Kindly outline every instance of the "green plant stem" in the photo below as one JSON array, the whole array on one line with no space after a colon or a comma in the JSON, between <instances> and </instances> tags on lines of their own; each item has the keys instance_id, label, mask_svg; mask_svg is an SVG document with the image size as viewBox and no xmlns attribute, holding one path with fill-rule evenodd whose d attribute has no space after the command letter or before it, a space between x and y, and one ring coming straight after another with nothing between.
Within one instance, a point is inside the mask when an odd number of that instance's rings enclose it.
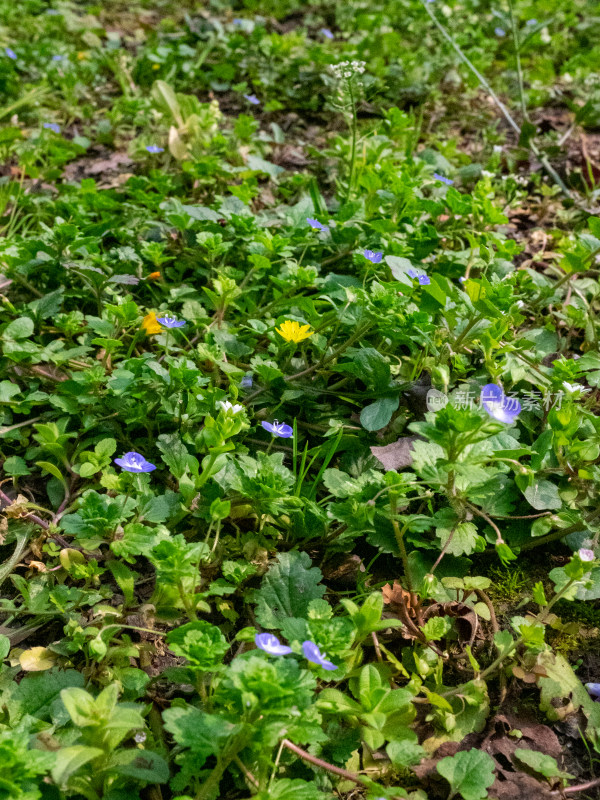
<instances>
[{"instance_id":1,"label":"green plant stem","mask_svg":"<svg viewBox=\"0 0 600 800\"><path fill-rule=\"evenodd\" d=\"M525 99L524 84L521 60L520 55L520 43L517 30L515 14L512 0L508 0L510 19L515 51L515 57L517 72L521 107L524 121L528 121L528 114Z\"/></svg>"},{"instance_id":2,"label":"green plant stem","mask_svg":"<svg viewBox=\"0 0 600 800\"><path fill-rule=\"evenodd\" d=\"M352 78L348 78L347 82L351 105L351 146L350 165L348 185L345 201L348 202L351 198L354 180L355 163L356 155L357 124L356 105L352 84Z\"/></svg>"},{"instance_id":3,"label":"green plant stem","mask_svg":"<svg viewBox=\"0 0 600 800\"><path fill-rule=\"evenodd\" d=\"M391 517L395 538L400 552L407 589L412 593L412 585L410 577L408 557L404 541L404 529L401 530L397 518L397 494L390 492L390 501Z\"/></svg>"},{"instance_id":4,"label":"green plant stem","mask_svg":"<svg viewBox=\"0 0 600 800\"><path fill-rule=\"evenodd\" d=\"M598 508L585 519L566 528L536 539L527 542L520 546L520 552L532 549L544 544L561 539L568 535L585 529L587 524L600 516L600 508Z\"/></svg>"},{"instance_id":5,"label":"green plant stem","mask_svg":"<svg viewBox=\"0 0 600 800\"><path fill-rule=\"evenodd\" d=\"M469 68L479 81L481 85L490 95L513 130L520 136L522 131L511 115L508 109L493 90L487 81L462 50L448 31L439 21L428 5L426 0L422 0L422 5L429 16L442 35L455 51L464 64ZM548 174L566 196L570 197L570 193L561 178L551 165L546 156L542 153L534 142L529 140L529 148L538 159Z\"/></svg>"},{"instance_id":6,"label":"green plant stem","mask_svg":"<svg viewBox=\"0 0 600 800\"><path fill-rule=\"evenodd\" d=\"M218 788L221 780L230 763L234 761L236 757L246 745L252 730L250 726L246 724L242 724L241 730L231 738L230 742L226 744L223 750L217 757L217 763L210 775L199 789L195 796L195 800L211 800L218 795Z\"/></svg>"}]
</instances>

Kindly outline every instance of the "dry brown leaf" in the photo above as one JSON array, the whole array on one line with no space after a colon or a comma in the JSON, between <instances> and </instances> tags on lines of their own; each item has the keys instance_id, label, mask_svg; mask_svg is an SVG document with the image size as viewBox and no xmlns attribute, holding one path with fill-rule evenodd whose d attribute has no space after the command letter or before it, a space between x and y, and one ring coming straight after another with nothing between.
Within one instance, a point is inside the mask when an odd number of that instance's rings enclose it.
<instances>
[{"instance_id":1,"label":"dry brown leaf","mask_svg":"<svg viewBox=\"0 0 600 800\"><path fill-rule=\"evenodd\" d=\"M395 442L384 446L374 446L370 447L371 453L382 465L387 470L399 470L411 466L413 461L412 452L412 444L422 437L416 436L410 436L402 437Z\"/></svg>"}]
</instances>

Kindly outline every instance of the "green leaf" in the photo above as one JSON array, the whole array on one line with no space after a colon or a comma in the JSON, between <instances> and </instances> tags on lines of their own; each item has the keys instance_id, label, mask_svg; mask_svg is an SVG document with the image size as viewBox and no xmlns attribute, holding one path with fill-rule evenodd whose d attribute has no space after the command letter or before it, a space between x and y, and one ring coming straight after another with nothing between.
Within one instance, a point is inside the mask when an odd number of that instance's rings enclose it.
<instances>
[{"instance_id":1,"label":"green leaf","mask_svg":"<svg viewBox=\"0 0 600 800\"><path fill-rule=\"evenodd\" d=\"M65 784L72 775L88 762L105 754L102 749L95 747L90 747L82 745L76 745L71 747L61 748L56 754L56 760L54 768L52 770L52 777L55 783L61 786Z\"/></svg>"},{"instance_id":2,"label":"green leaf","mask_svg":"<svg viewBox=\"0 0 600 800\"><path fill-rule=\"evenodd\" d=\"M322 575L319 569L311 566L311 559L306 552L292 551L278 555L277 564L272 567L264 577L260 589L254 594L257 602L256 619L261 626L268 629L278 628L283 620L290 617L306 618L309 604L312 600L322 598L325 593L325 587L319 585Z\"/></svg>"},{"instance_id":3,"label":"green leaf","mask_svg":"<svg viewBox=\"0 0 600 800\"><path fill-rule=\"evenodd\" d=\"M170 649L177 655L186 658L192 666L205 671L213 670L222 663L222 658L229 648L229 644L217 626L202 620L198 620L186 624L170 631L167 637L167 643Z\"/></svg>"},{"instance_id":4,"label":"green leaf","mask_svg":"<svg viewBox=\"0 0 600 800\"><path fill-rule=\"evenodd\" d=\"M3 333L3 338L15 340L25 339L31 337L34 331L34 322L28 317L21 317L12 321L5 329Z\"/></svg>"},{"instance_id":5,"label":"green leaf","mask_svg":"<svg viewBox=\"0 0 600 800\"><path fill-rule=\"evenodd\" d=\"M195 457L189 454L179 435L175 433L160 435L157 440L157 445L162 454L162 459L170 469L175 478L180 480L188 470L194 475L198 475L199 463Z\"/></svg>"},{"instance_id":6,"label":"green leaf","mask_svg":"<svg viewBox=\"0 0 600 800\"><path fill-rule=\"evenodd\" d=\"M42 461L35 462L37 467L38 466L45 471L49 473L63 483L66 482L62 475L58 467L50 462Z\"/></svg>"},{"instance_id":7,"label":"green leaf","mask_svg":"<svg viewBox=\"0 0 600 800\"><path fill-rule=\"evenodd\" d=\"M489 795L487 791L494 781L494 761L490 755L485 752L473 749L468 751L462 751L453 756L447 757L437 763L437 772L450 783L452 795L459 794L466 800L481 800Z\"/></svg>"},{"instance_id":8,"label":"green leaf","mask_svg":"<svg viewBox=\"0 0 600 800\"><path fill-rule=\"evenodd\" d=\"M2 661L6 658L9 653L11 645L10 639L4 634L0 634L0 661Z\"/></svg>"},{"instance_id":9,"label":"green leaf","mask_svg":"<svg viewBox=\"0 0 600 800\"><path fill-rule=\"evenodd\" d=\"M0 403L10 403L14 396L20 394L21 391L19 386L11 381L7 380L2 380L4 381L0 381Z\"/></svg>"},{"instance_id":10,"label":"green leaf","mask_svg":"<svg viewBox=\"0 0 600 800\"><path fill-rule=\"evenodd\" d=\"M376 431L385 427L390 421L393 414L397 409L399 405L399 396L393 397L384 397L365 407L361 412L360 417L360 421L364 428L369 431Z\"/></svg>"},{"instance_id":11,"label":"green leaf","mask_svg":"<svg viewBox=\"0 0 600 800\"><path fill-rule=\"evenodd\" d=\"M540 480L532 485L527 487L523 493L525 497L534 509L539 510L552 509L552 510L561 508L562 502L559 496L557 486L548 480Z\"/></svg>"},{"instance_id":12,"label":"green leaf","mask_svg":"<svg viewBox=\"0 0 600 800\"><path fill-rule=\"evenodd\" d=\"M538 751L521 748L517 748L514 752L514 757L529 768L549 779L555 777L567 778L574 777L560 769L556 760L551 756Z\"/></svg>"},{"instance_id":13,"label":"green leaf","mask_svg":"<svg viewBox=\"0 0 600 800\"><path fill-rule=\"evenodd\" d=\"M83 689L75 687L64 689L60 693L61 699L74 724L81 727L95 726L99 724L97 717L97 711L96 704L92 695Z\"/></svg>"},{"instance_id":14,"label":"green leaf","mask_svg":"<svg viewBox=\"0 0 600 800\"><path fill-rule=\"evenodd\" d=\"M6 475L13 476L23 476L31 474L31 471L28 467L24 459L18 456L11 456L3 463L2 467Z\"/></svg>"},{"instance_id":15,"label":"green leaf","mask_svg":"<svg viewBox=\"0 0 600 800\"><path fill-rule=\"evenodd\" d=\"M169 767L163 758L156 753L146 750L128 749L115 752L110 759L107 768L114 771L118 774L122 775L149 783L166 783L169 778Z\"/></svg>"},{"instance_id":16,"label":"green leaf","mask_svg":"<svg viewBox=\"0 0 600 800\"><path fill-rule=\"evenodd\" d=\"M422 629L422 630L428 641L436 641L441 639L451 630L452 626L451 620L447 617L431 617L425 624Z\"/></svg>"},{"instance_id":17,"label":"green leaf","mask_svg":"<svg viewBox=\"0 0 600 800\"><path fill-rule=\"evenodd\" d=\"M471 554L479 549L479 535L476 526L472 523L466 521L455 526L453 535L451 528L441 527L436 529L436 533L440 540L441 548L447 544L446 552L456 556ZM447 543L451 536L451 541Z\"/></svg>"},{"instance_id":18,"label":"green leaf","mask_svg":"<svg viewBox=\"0 0 600 800\"><path fill-rule=\"evenodd\" d=\"M409 729L406 730L407 738L396 739L392 741L387 745L386 750L388 756L394 767L404 769L418 764L426 755L425 751L418 743L417 736Z\"/></svg>"}]
</instances>

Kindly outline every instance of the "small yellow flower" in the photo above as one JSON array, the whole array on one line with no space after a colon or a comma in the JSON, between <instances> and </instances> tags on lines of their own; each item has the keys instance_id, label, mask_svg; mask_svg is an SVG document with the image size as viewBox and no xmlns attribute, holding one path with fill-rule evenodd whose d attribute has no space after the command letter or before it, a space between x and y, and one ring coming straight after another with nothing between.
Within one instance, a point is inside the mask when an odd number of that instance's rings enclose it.
<instances>
[{"instance_id":1,"label":"small yellow flower","mask_svg":"<svg viewBox=\"0 0 600 800\"><path fill-rule=\"evenodd\" d=\"M160 69L160 65L158 64L153 64L152 67L153 70L157 70Z\"/></svg>"},{"instance_id":2,"label":"small yellow flower","mask_svg":"<svg viewBox=\"0 0 600 800\"><path fill-rule=\"evenodd\" d=\"M310 325L305 325L301 326L298 322L287 320L276 330L284 339L287 342L299 343L313 335L314 331L310 330Z\"/></svg>"},{"instance_id":3,"label":"small yellow flower","mask_svg":"<svg viewBox=\"0 0 600 800\"><path fill-rule=\"evenodd\" d=\"M143 319L141 327L148 335L158 333L162 331L162 326L157 321L155 312L152 311L147 315Z\"/></svg>"},{"instance_id":4,"label":"small yellow flower","mask_svg":"<svg viewBox=\"0 0 600 800\"><path fill-rule=\"evenodd\" d=\"M161 272L159 271L154 271L147 276L148 280L159 280L161 277Z\"/></svg>"},{"instance_id":5,"label":"small yellow flower","mask_svg":"<svg viewBox=\"0 0 600 800\"><path fill-rule=\"evenodd\" d=\"M87 52L83 51L79 51L77 54L77 59L79 60L83 60L87 59L88 55Z\"/></svg>"}]
</instances>

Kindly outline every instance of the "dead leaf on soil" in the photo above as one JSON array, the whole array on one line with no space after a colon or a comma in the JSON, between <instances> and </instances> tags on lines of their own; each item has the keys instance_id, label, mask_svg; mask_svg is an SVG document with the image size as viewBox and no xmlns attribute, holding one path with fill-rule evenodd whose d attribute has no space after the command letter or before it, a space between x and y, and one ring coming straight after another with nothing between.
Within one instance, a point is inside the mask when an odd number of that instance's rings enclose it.
<instances>
[{"instance_id":1,"label":"dead leaf on soil","mask_svg":"<svg viewBox=\"0 0 600 800\"><path fill-rule=\"evenodd\" d=\"M413 443L421 438L415 435L411 436L402 437L395 442L384 446L374 446L370 447L371 453L382 465L387 470L399 470L411 466L413 461L412 450Z\"/></svg>"}]
</instances>

